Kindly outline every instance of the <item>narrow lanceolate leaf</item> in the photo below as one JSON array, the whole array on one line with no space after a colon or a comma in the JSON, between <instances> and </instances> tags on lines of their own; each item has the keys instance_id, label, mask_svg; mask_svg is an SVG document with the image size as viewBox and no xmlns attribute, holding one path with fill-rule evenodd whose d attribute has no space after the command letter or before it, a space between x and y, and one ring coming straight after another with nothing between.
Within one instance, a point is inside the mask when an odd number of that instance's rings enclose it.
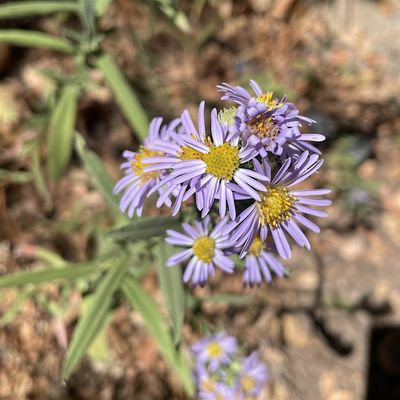
<instances>
[{"instance_id":1,"label":"narrow lanceolate leaf","mask_svg":"<svg viewBox=\"0 0 400 400\"><path fill-rule=\"evenodd\" d=\"M0 183L8 183L8 182L16 184L23 184L31 181L32 180L32 176L29 172L21 171L12 171L5 169L0 168Z\"/></svg>"},{"instance_id":2,"label":"narrow lanceolate leaf","mask_svg":"<svg viewBox=\"0 0 400 400\"><path fill-rule=\"evenodd\" d=\"M40 32L28 30L7 29L9 30L0 30L0 42L5 42L17 46L27 47L46 48L62 52L69 53L74 53L74 48L70 42L62 38L54 36Z\"/></svg>"},{"instance_id":3,"label":"narrow lanceolate leaf","mask_svg":"<svg viewBox=\"0 0 400 400\"><path fill-rule=\"evenodd\" d=\"M65 358L63 368L63 377L68 378L75 367L87 351L96 335L103 326L108 314L114 293L122 284L125 278L128 265L126 257L122 257L118 261L115 266L111 268L103 278L96 290L87 311L81 317L73 334L72 339Z\"/></svg>"},{"instance_id":4,"label":"narrow lanceolate leaf","mask_svg":"<svg viewBox=\"0 0 400 400\"><path fill-rule=\"evenodd\" d=\"M53 111L51 118L49 127L47 148L48 170L49 176L52 180L56 180L60 179L64 171L70 160L72 149L72 144L75 127L77 108L78 88L72 85L66 85L62 90L60 97Z\"/></svg>"},{"instance_id":5,"label":"narrow lanceolate leaf","mask_svg":"<svg viewBox=\"0 0 400 400\"><path fill-rule=\"evenodd\" d=\"M96 30L96 0L80 0L80 16L87 35L90 38L95 34Z\"/></svg>"},{"instance_id":6,"label":"narrow lanceolate leaf","mask_svg":"<svg viewBox=\"0 0 400 400\"><path fill-rule=\"evenodd\" d=\"M177 28L186 33L189 33L191 30L189 22L185 14L181 11L175 8L174 2L171 0L156 0L161 11L174 23Z\"/></svg>"},{"instance_id":7,"label":"narrow lanceolate leaf","mask_svg":"<svg viewBox=\"0 0 400 400\"><path fill-rule=\"evenodd\" d=\"M106 81L114 93L116 100L129 123L142 142L147 137L148 131L148 118L134 91L131 88L129 83L111 57L107 55L103 55L98 58L97 65L104 75Z\"/></svg>"},{"instance_id":8,"label":"narrow lanceolate leaf","mask_svg":"<svg viewBox=\"0 0 400 400\"><path fill-rule=\"evenodd\" d=\"M161 236L165 235L167 229L172 229L180 227L179 221L175 217L167 216L160 216L158 217L151 217L138 219L127 225L121 228L112 230L107 233L107 236L119 241L127 241L131 242L139 240L149 239L157 236Z\"/></svg>"},{"instance_id":9,"label":"narrow lanceolate leaf","mask_svg":"<svg viewBox=\"0 0 400 400\"><path fill-rule=\"evenodd\" d=\"M191 369L185 354L181 351L176 350L166 322L152 298L142 288L133 276L127 276L122 287L125 294L132 306L142 317L146 325L147 329L159 346L160 351L173 368L180 379L185 390L189 396L193 395L194 390L193 385Z\"/></svg>"},{"instance_id":10,"label":"narrow lanceolate leaf","mask_svg":"<svg viewBox=\"0 0 400 400\"><path fill-rule=\"evenodd\" d=\"M39 144L37 141L32 148L30 168L32 173L35 188L38 192L43 198L45 202L45 206L51 204L51 198L46 182L41 162L40 153L40 149Z\"/></svg>"},{"instance_id":11,"label":"narrow lanceolate leaf","mask_svg":"<svg viewBox=\"0 0 400 400\"><path fill-rule=\"evenodd\" d=\"M87 276L97 271L98 271L98 265L91 263L84 263L80 264L72 265L56 269L51 269L27 271L17 272L18 273L0 276L0 288L17 286L21 286L27 284L36 284L45 283L56 280L75 279L80 277Z\"/></svg>"},{"instance_id":12,"label":"narrow lanceolate leaf","mask_svg":"<svg viewBox=\"0 0 400 400\"><path fill-rule=\"evenodd\" d=\"M112 320L114 312L113 310L108 312L105 318L104 323L101 329L97 333L90 346L87 353L93 361L105 361L109 360L111 355L107 333L107 326ZM89 309L92 303L95 293L88 296L85 296L82 303L82 314L84 315Z\"/></svg>"},{"instance_id":13,"label":"narrow lanceolate leaf","mask_svg":"<svg viewBox=\"0 0 400 400\"><path fill-rule=\"evenodd\" d=\"M39 15L43 15L50 14L58 12L78 12L78 3L71 1L19 1L6 4L2 4L0 7L0 19L12 19L22 17L27 17Z\"/></svg>"},{"instance_id":14,"label":"narrow lanceolate leaf","mask_svg":"<svg viewBox=\"0 0 400 400\"><path fill-rule=\"evenodd\" d=\"M179 344L181 340L185 309L185 294L182 279L181 270L179 266L171 267L167 267L166 263L168 259L174 252L173 247L168 245L164 241L160 241L160 245L155 248L157 263L158 274L162 293L171 318L173 329L175 344Z\"/></svg>"},{"instance_id":15,"label":"narrow lanceolate leaf","mask_svg":"<svg viewBox=\"0 0 400 400\"><path fill-rule=\"evenodd\" d=\"M107 171L103 163L97 154L87 148L84 138L81 135L77 134L75 140L75 146L79 156L85 168L97 189L102 193L109 206L115 213L119 214L119 210L118 199L112 195L114 183Z\"/></svg>"}]
</instances>

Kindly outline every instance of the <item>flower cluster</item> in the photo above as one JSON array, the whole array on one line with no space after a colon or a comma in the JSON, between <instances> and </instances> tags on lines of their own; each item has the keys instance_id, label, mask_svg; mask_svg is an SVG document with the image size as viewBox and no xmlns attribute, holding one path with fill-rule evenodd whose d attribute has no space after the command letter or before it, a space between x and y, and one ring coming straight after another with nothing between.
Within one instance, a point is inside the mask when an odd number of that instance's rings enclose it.
<instances>
[{"instance_id":1,"label":"flower cluster","mask_svg":"<svg viewBox=\"0 0 400 400\"><path fill-rule=\"evenodd\" d=\"M239 86L235 87L224 83L217 88L224 93L221 99L237 104L219 111L213 109L210 116L210 125L206 124L205 101L199 104L197 123L193 121L188 111L184 111L179 118L166 125L162 125L162 118L155 118L150 125L149 137L137 152L125 151L126 162L121 165L126 175L116 184L115 193L124 192L119 207L131 217L136 213L141 216L145 199L153 194L157 194L157 207L164 205L171 208L174 216L188 203L197 211L197 221L192 225L184 223L181 232L167 230L167 243L186 248L170 258L167 265L171 266L186 262L187 266L183 276L184 281L203 286L218 268L227 273L233 273L235 266L231 257L235 254L244 259L243 282L249 286L260 285L262 281L270 282L273 274L283 277L285 270L277 255L284 259L291 258L291 245L288 238L301 247L310 248L310 243L303 231L304 227L318 234L319 228L308 216L326 217L327 213L314 207L329 206L331 201L317 197L330 193L327 189L307 189L295 187L316 173L323 163L318 149L311 143L325 140L324 136L316 133L301 133L301 125L312 125L315 121L300 115L295 105L284 98L276 99L272 92L264 92L255 81L250 81L254 94Z\"/></svg>"},{"instance_id":2,"label":"flower cluster","mask_svg":"<svg viewBox=\"0 0 400 400\"><path fill-rule=\"evenodd\" d=\"M221 399L244 400L255 400L259 397L264 387L268 377L267 366L261 362L257 352L254 352L244 359L239 352L237 343L235 338L222 332L215 335L209 335L193 345L192 350L193 356L195 360L194 373L195 382L198 389L198 397L202 400L217 400Z\"/></svg>"}]
</instances>

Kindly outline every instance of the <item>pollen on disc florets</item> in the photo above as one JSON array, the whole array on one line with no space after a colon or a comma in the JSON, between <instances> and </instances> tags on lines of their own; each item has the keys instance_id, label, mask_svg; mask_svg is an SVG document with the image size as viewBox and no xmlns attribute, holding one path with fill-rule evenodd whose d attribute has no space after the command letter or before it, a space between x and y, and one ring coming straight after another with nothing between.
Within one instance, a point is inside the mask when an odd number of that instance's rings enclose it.
<instances>
[{"instance_id":1,"label":"pollen on disc florets","mask_svg":"<svg viewBox=\"0 0 400 400\"><path fill-rule=\"evenodd\" d=\"M180 158L183 160L202 160L204 155L200 152L190 147L186 146L182 147L181 146L181 151Z\"/></svg>"},{"instance_id":2,"label":"pollen on disc florets","mask_svg":"<svg viewBox=\"0 0 400 400\"><path fill-rule=\"evenodd\" d=\"M231 181L236 171L239 167L239 151L238 147L231 146L228 142L223 144L224 145L216 146L213 144L210 145L210 151L206 154L203 155L203 160L207 166L206 172L210 173L216 177L221 179L225 179Z\"/></svg>"},{"instance_id":3,"label":"pollen on disc florets","mask_svg":"<svg viewBox=\"0 0 400 400\"><path fill-rule=\"evenodd\" d=\"M163 154L158 151L153 151L146 148L142 146L140 146L139 150L134 156L131 162L132 169L136 175L140 176L141 181L142 185L150 180L158 178L161 172L159 171L144 172L143 169L152 164L143 164L142 159L150 157L159 156Z\"/></svg>"},{"instance_id":4,"label":"pollen on disc florets","mask_svg":"<svg viewBox=\"0 0 400 400\"><path fill-rule=\"evenodd\" d=\"M251 133L257 136L260 140L267 138L272 139L272 140L276 139L279 134L279 130L273 121L271 117L265 117L265 115L261 114L251 120L247 123L248 129L249 127Z\"/></svg>"},{"instance_id":5,"label":"pollen on disc florets","mask_svg":"<svg viewBox=\"0 0 400 400\"><path fill-rule=\"evenodd\" d=\"M193 245L193 251L196 256L202 261L210 264L214 255L215 243L214 239L208 236L202 236L195 240L194 244Z\"/></svg>"},{"instance_id":6,"label":"pollen on disc florets","mask_svg":"<svg viewBox=\"0 0 400 400\"><path fill-rule=\"evenodd\" d=\"M256 101L264 104L267 106L267 110L271 110L277 108L278 108L282 105L278 100L273 98L273 93L272 91L268 91L268 92L260 94L256 99Z\"/></svg>"},{"instance_id":7,"label":"pollen on disc florets","mask_svg":"<svg viewBox=\"0 0 400 400\"><path fill-rule=\"evenodd\" d=\"M296 198L285 188L286 187L270 185L265 193L261 194L261 202L257 203L260 220L262 226L268 225L273 228L274 228L280 223L290 219Z\"/></svg>"}]
</instances>

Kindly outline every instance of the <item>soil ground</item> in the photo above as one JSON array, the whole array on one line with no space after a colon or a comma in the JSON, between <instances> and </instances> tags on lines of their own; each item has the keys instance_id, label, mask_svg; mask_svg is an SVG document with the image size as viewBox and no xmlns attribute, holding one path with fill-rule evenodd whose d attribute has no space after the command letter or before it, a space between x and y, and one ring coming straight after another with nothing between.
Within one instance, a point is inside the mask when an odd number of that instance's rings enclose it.
<instances>
[{"instance_id":1,"label":"soil ground","mask_svg":"<svg viewBox=\"0 0 400 400\"><path fill-rule=\"evenodd\" d=\"M263 398L277 400L360 400L375 392L369 372L371 361L392 373L389 367L394 350L379 346L377 361L371 356L371 335L376 327L400 324L400 98L400 39L400 7L396 0L367 1L355 0L320 1L271 0L179 2L191 22L192 33L186 37L142 1L115 0L101 23L104 30L111 30L104 44L136 88L150 115L177 116L185 106L195 113L199 99L205 98L210 106L220 104L215 87L220 82L246 83L251 77L296 101L303 114L315 118L319 123L316 130L329 138L322 148L328 161L312 184L333 187L332 206L319 235L309 234L314 249L310 252L297 250L290 262L291 277L257 289L242 289L240 276L217 278L205 289L195 289L194 296L205 297L212 294L242 294L251 298L244 305L202 302L202 318L213 328L223 328L237 337L246 350L258 349L269 367L270 379ZM76 301L72 298L64 320L56 317L37 300L28 300L14 319L0 327L0 399L133 399L145 400L184 399L179 383L162 359L138 316L122 304L106 334L110 342L111 356L107 361L84 360L68 382L59 379L66 342L76 319ZM61 183L51 188L52 204L47 204L30 183L20 184L0 183L0 274L40 266L29 259L29 249L34 245L51 249L71 261L85 260L90 252L90 240L84 228L96 215L105 213L106 205L101 195L92 189L90 178L75 158ZM28 167L20 149L36 132L26 124L35 114L47 84L33 71L40 66L66 72L71 68L68 59L49 51L12 49L2 45L0 52L2 127L0 131L0 167L15 171ZM110 90L102 88L86 94L80 105L78 127L87 139L89 146L101 156L111 174L118 179L121 149L136 147L137 143L114 102ZM34 27L52 32L58 29L52 17L33 21L23 21L19 27ZM0 316L5 314L17 293L14 289L1 292ZM150 274L143 283L159 299L155 274ZM47 284L43 289L50 298L57 300L60 294L56 286ZM185 340L190 343L199 335L188 323L184 331ZM392 393L369 400L400 399L399 387L393 386ZM101 84L102 76L95 71L93 78Z\"/></svg>"}]
</instances>

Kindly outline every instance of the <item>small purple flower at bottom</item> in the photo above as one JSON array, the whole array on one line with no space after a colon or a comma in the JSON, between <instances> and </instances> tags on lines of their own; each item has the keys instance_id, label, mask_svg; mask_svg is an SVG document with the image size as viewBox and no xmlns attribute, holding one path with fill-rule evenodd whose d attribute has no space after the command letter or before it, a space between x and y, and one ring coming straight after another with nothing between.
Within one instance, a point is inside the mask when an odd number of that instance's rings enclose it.
<instances>
[{"instance_id":1,"label":"small purple flower at bottom","mask_svg":"<svg viewBox=\"0 0 400 400\"><path fill-rule=\"evenodd\" d=\"M245 266L243 274L243 284L252 287L255 285L260 285L264 279L268 283L272 281L271 270L279 277L283 277L285 270L284 266L275 258L273 253L265 250L266 245L262 243L260 238L256 236L245 258Z\"/></svg>"},{"instance_id":2,"label":"small purple flower at bottom","mask_svg":"<svg viewBox=\"0 0 400 400\"><path fill-rule=\"evenodd\" d=\"M200 365L206 366L209 371L213 372L223 365L229 364L233 355L237 352L237 343L235 338L227 335L223 331L215 335L211 335L199 341L192 346L192 350L196 358L197 363Z\"/></svg>"},{"instance_id":3,"label":"small purple flower at bottom","mask_svg":"<svg viewBox=\"0 0 400 400\"><path fill-rule=\"evenodd\" d=\"M257 352L254 352L244 360L240 374L238 378L238 385L243 395L243 398L249 398L246 396L251 396L254 398L259 395L266 383L268 379L268 370L266 365L260 360Z\"/></svg>"},{"instance_id":4,"label":"small purple flower at bottom","mask_svg":"<svg viewBox=\"0 0 400 400\"><path fill-rule=\"evenodd\" d=\"M193 286L199 285L203 287L207 281L208 277L215 275L215 266L228 273L232 273L234 269L234 263L227 255L226 250L231 247L228 234L223 233L225 227L227 223L227 219L221 220L210 233L209 228L210 218L206 217L202 223L197 220L193 226L186 223L182 224L183 229L185 233L180 233L173 230L167 230L167 235L166 242L172 245L190 247L178 253L169 258L167 262L168 267L182 263L190 259L185 270L183 280L186 284L191 278Z\"/></svg>"},{"instance_id":5,"label":"small purple flower at bottom","mask_svg":"<svg viewBox=\"0 0 400 400\"><path fill-rule=\"evenodd\" d=\"M239 397L236 396L236 391L225 384L221 383L216 383L212 391L200 391L199 394L199 399L202 400L239 400Z\"/></svg>"}]
</instances>

